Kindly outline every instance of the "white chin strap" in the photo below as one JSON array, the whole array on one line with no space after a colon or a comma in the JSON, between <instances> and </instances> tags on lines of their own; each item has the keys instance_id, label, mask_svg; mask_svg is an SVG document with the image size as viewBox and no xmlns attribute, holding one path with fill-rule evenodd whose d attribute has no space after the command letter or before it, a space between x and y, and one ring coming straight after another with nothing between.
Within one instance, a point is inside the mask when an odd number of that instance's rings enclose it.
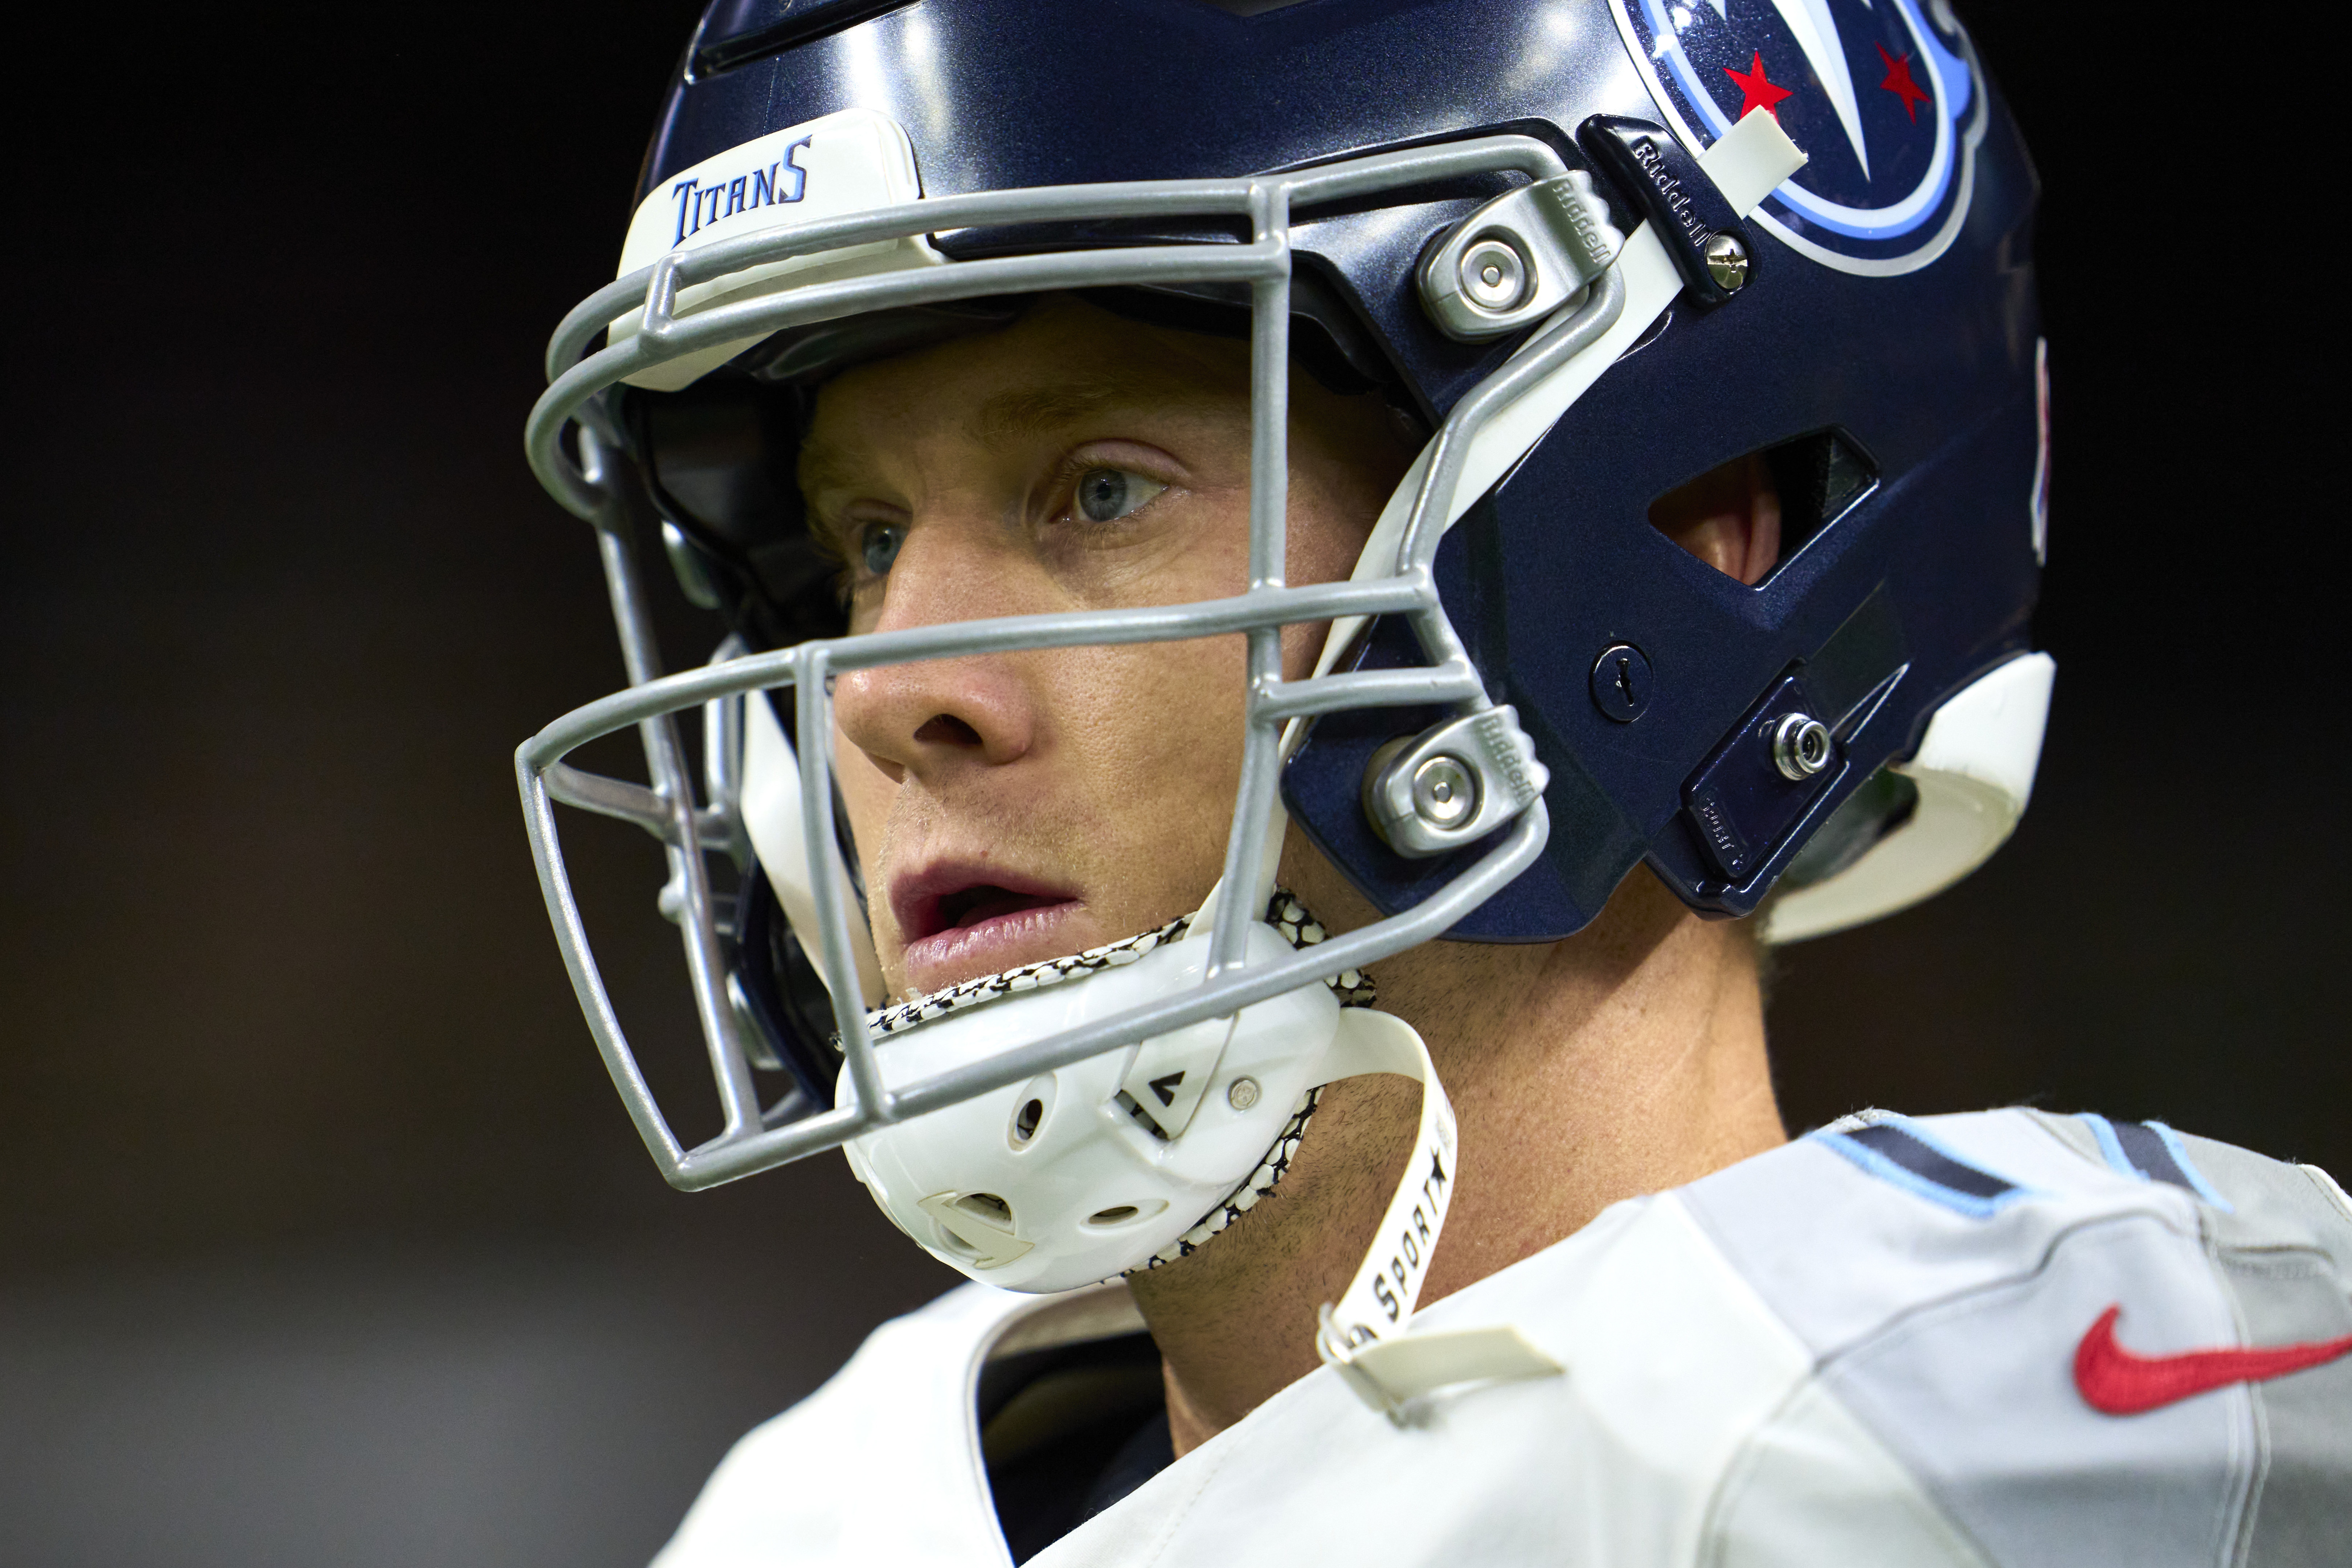
<instances>
[{"instance_id":1,"label":"white chin strap","mask_svg":"<svg viewBox=\"0 0 2352 1568\"><path fill-rule=\"evenodd\" d=\"M1561 1366L1509 1325L1410 1334L1408 1330L1444 1226L1460 1171L1455 1117L1423 1039L1412 1026L1390 1014L1350 1008L1343 1016L1327 1063L1330 1080L1381 1072L1419 1080L1423 1089L1415 1142L1403 1175L1359 1269L1337 1303L1321 1308L1317 1337L1318 1352L1367 1404L1401 1426L1409 1419L1408 1403L1450 1384L1557 1374Z\"/></svg>"}]
</instances>

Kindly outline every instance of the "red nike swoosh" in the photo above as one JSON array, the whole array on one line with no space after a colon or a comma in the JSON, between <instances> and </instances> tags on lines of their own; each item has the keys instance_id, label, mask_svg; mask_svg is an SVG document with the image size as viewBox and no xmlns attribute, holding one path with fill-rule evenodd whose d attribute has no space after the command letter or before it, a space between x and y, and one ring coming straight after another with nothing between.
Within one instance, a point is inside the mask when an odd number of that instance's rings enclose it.
<instances>
[{"instance_id":1,"label":"red nike swoosh","mask_svg":"<svg viewBox=\"0 0 2352 1568\"><path fill-rule=\"evenodd\" d=\"M2241 1382L2261 1382L2333 1361L2352 1352L2352 1337L2271 1347L2219 1349L2158 1356L2140 1356L2118 1345L2113 1333L2122 1308L2109 1306L2083 1336L2074 1361L2075 1384L2087 1404L2108 1415L2126 1415L2144 1413L2189 1397Z\"/></svg>"}]
</instances>

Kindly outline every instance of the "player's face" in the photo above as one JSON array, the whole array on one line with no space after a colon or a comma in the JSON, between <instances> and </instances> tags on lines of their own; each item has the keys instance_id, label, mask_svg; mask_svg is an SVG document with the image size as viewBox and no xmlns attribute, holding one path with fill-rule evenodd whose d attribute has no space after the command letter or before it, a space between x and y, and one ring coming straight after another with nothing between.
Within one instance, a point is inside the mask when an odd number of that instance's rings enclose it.
<instances>
[{"instance_id":1,"label":"player's face","mask_svg":"<svg viewBox=\"0 0 2352 1568\"><path fill-rule=\"evenodd\" d=\"M853 631L876 631L1012 615L1165 605L1238 595L1247 584L1250 435L1245 344L1139 325L1073 300L1050 300L1005 330L858 368L829 383L820 397L800 469L814 526L845 562ZM1229 637L1161 644L991 655L850 673L836 683L838 767L884 973L894 993L917 993L1137 934L1196 908L1218 876L1239 779L1245 645ZM1412 446L1377 397L1344 398L1293 377L1286 580L1297 584L1346 576ZM1285 632L1286 673L1305 674L1319 646L1319 626Z\"/></svg>"}]
</instances>

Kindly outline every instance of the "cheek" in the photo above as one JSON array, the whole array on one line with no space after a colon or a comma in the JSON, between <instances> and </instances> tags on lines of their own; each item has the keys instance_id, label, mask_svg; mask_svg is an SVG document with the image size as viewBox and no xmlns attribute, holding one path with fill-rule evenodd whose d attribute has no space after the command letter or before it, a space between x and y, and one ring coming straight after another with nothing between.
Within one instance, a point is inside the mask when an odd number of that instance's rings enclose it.
<instances>
[{"instance_id":1,"label":"cheek","mask_svg":"<svg viewBox=\"0 0 2352 1568\"><path fill-rule=\"evenodd\" d=\"M877 865L884 841L887 818L900 789L835 727L834 741L835 773L864 880L870 889L876 884ZM888 921L885 900L877 900L871 915L877 924Z\"/></svg>"},{"instance_id":2,"label":"cheek","mask_svg":"<svg viewBox=\"0 0 2352 1568\"><path fill-rule=\"evenodd\" d=\"M1240 637L1227 637L1103 650L1072 662L1055 710L1071 716L1066 736L1082 776L1120 775L1120 794L1139 790L1146 795L1189 794L1238 768L1246 646Z\"/></svg>"},{"instance_id":3,"label":"cheek","mask_svg":"<svg viewBox=\"0 0 2352 1568\"><path fill-rule=\"evenodd\" d=\"M1240 767L1245 645L1238 637L1098 650L1068 664L1055 710L1071 716L1061 735L1062 777L1092 799L1091 819L1111 826L1121 879L1139 874L1164 895L1198 901L1221 864Z\"/></svg>"},{"instance_id":4,"label":"cheek","mask_svg":"<svg viewBox=\"0 0 2352 1568\"><path fill-rule=\"evenodd\" d=\"M1308 445L1295 471L1286 545L1286 580L1294 586L1343 581L1352 574L1391 489L1381 477L1339 462ZM1296 680L1310 676L1329 626L1318 622L1289 626L1283 630L1284 678Z\"/></svg>"}]
</instances>

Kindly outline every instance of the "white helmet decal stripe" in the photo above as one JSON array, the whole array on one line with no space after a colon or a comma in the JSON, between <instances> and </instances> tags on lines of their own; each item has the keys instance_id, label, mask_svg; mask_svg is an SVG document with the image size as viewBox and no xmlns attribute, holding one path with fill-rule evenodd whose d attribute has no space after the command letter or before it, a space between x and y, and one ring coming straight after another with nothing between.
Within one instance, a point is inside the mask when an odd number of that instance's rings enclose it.
<instances>
[{"instance_id":1,"label":"white helmet decal stripe","mask_svg":"<svg viewBox=\"0 0 2352 1568\"><path fill-rule=\"evenodd\" d=\"M1867 175L1869 163L1856 99L1842 37L1825 0L1770 0L1824 88L1858 162Z\"/></svg>"}]
</instances>

